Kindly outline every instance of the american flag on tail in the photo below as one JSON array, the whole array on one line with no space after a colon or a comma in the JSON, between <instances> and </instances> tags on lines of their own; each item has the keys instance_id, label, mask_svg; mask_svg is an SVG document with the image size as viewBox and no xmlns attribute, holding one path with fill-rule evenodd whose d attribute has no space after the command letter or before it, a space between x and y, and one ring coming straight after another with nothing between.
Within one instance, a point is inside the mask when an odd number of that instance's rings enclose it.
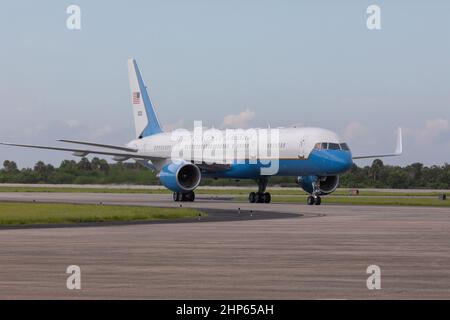
<instances>
[{"instance_id":1,"label":"american flag on tail","mask_svg":"<svg viewBox=\"0 0 450 320\"><path fill-rule=\"evenodd\" d=\"M140 98L141 100L140 93L141 92L133 92L132 97L132 104L140 104Z\"/></svg>"}]
</instances>

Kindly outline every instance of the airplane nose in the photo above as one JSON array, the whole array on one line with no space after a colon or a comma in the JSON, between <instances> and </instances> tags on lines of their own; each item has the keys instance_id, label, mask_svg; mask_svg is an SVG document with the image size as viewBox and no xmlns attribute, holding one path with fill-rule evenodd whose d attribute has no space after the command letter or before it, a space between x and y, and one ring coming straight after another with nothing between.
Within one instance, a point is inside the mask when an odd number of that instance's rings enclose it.
<instances>
[{"instance_id":1,"label":"airplane nose","mask_svg":"<svg viewBox=\"0 0 450 320\"><path fill-rule=\"evenodd\" d=\"M335 152L331 153L333 154L329 154L329 158L330 164L334 173L342 173L350 169L353 163L351 153L347 151L339 151Z\"/></svg>"},{"instance_id":2,"label":"airplane nose","mask_svg":"<svg viewBox=\"0 0 450 320\"><path fill-rule=\"evenodd\" d=\"M347 152L342 152L345 153L341 156L339 161L341 168L342 171L346 171L351 168L351 167L353 163L351 153Z\"/></svg>"}]
</instances>

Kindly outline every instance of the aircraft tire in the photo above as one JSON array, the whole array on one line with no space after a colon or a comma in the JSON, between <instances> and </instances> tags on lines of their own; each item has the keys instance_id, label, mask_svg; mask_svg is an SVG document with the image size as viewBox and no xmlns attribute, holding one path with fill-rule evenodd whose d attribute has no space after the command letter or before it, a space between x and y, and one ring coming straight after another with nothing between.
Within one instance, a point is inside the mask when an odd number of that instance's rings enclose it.
<instances>
[{"instance_id":1,"label":"aircraft tire","mask_svg":"<svg viewBox=\"0 0 450 320\"><path fill-rule=\"evenodd\" d=\"M257 196L255 192L251 192L250 191L249 196L248 198L250 203L254 203L257 202Z\"/></svg>"},{"instance_id":2,"label":"aircraft tire","mask_svg":"<svg viewBox=\"0 0 450 320\"><path fill-rule=\"evenodd\" d=\"M265 194L263 193L256 193L257 197L256 202L259 203L264 203L265 201Z\"/></svg>"},{"instance_id":3,"label":"aircraft tire","mask_svg":"<svg viewBox=\"0 0 450 320\"><path fill-rule=\"evenodd\" d=\"M186 194L187 196L187 200L185 201L193 202L195 199L195 193L192 191L190 191L190 192Z\"/></svg>"},{"instance_id":4,"label":"aircraft tire","mask_svg":"<svg viewBox=\"0 0 450 320\"><path fill-rule=\"evenodd\" d=\"M186 202L193 202L195 199L195 193L193 191L189 191L191 192L183 193L181 195L181 201Z\"/></svg>"},{"instance_id":5,"label":"aircraft tire","mask_svg":"<svg viewBox=\"0 0 450 320\"><path fill-rule=\"evenodd\" d=\"M321 203L321 198L322 197L318 196L314 199L314 204L316 205L320 205Z\"/></svg>"}]
</instances>

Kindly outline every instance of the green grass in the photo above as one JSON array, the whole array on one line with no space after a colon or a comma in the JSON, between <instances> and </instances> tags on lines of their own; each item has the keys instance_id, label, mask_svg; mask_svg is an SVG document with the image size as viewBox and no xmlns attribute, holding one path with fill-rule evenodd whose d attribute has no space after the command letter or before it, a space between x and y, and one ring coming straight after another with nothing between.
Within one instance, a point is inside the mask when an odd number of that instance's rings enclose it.
<instances>
[{"instance_id":1,"label":"green grass","mask_svg":"<svg viewBox=\"0 0 450 320\"><path fill-rule=\"evenodd\" d=\"M127 188L88 188L80 186L81 187L27 187L12 187L0 186L0 192L37 192L60 193L122 193L145 194L170 194L171 192L163 187L159 189L151 189L141 188L137 189ZM425 196L438 196L439 192L410 192L406 191L398 192L374 191L370 190L359 189L359 196ZM256 184L255 188L235 189L213 189L197 189L196 194L226 195L241 195L245 196L252 191L256 191ZM272 195L280 195L305 196L306 194L301 188L295 189L284 189L286 190L274 189L270 190L270 186L268 189ZM332 195L349 195L349 191L337 189Z\"/></svg>"},{"instance_id":2,"label":"green grass","mask_svg":"<svg viewBox=\"0 0 450 320\"><path fill-rule=\"evenodd\" d=\"M404 191L395 192L383 191L378 191L359 189L359 196L390 196L394 197L403 196L438 196L441 192L428 191L424 192ZM216 189L211 189L205 190L197 189L195 193L212 194L220 194L243 195L248 195L249 192L255 192L257 188L241 189L228 189L224 190ZM267 189L272 195L295 196L305 196L308 194L300 188L296 189L271 189L269 186ZM332 194L338 196L350 196L350 192L351 191L347 190L338 189Z\"/></svg>"},{"instance_id":3,"label":"green grass","mask_svg":"<svg viewBox=\"0 0 450 320\"><path fill-rule=\"evenodd\" d=\"M323 197L323 203L366 205L394 205L417 206L438 206L443 207L450 206L450 200L444 201L437 199L439 192L431 191L422 192L412 191L391 192L387 191L378 191L359 189L360 192L358 196L349 196L349 190L338 189L332 195ZM91 193L118 193L151 194L170 194L170 191L162 187L157 189L143 188L136 189L126 188L87 188L82 186L78 187L46 187L22 186L14 187L0 186L0 192L46 192ZM275 202L296 202L305 203L307 194L301 188L295 189L271 189L269 186L268 191L270 191ZM219 188L197 189L195 194L222 195L230 195L239 201L246 201L249 192L256 191L256 185L255 188L237 188L223 189Z\"/></svg>"},{"instance_id":4,"label":"green grass","mask_svg":"<svg viewBox=\"0 0 450 320\"><path fill-rule=\"evenodd\" d=\"M143 193L148 194L161 194L170 193L170 191L161 187L161 189L143 189L121 188L86 188L81 186L79 187L22 187L5 187L0 187L0 192L37 192L60 193L134 193L139 194Z\"/></svg>"},{"instance_id":5,"label":"green grass","mask_svg":"<svg viewBox=\"0 0 450 320\"><path fill-rule=\"evenodd\" d=\"M437 198L413 198L415 197L407 198L385 197L366 197L362 196L346 197L322 196L322 204L335 204L358 205L389 205L412 206L425 206L446 207L450 207L450 200L440 200ZM300 196L296 197L292 196L286 196L280 197L272 196L272 202L306 203L306 196ZM247 201L247 197L237 197L234 199L238 200Z\"/></svg>"},{"instance_id":6,"label":"green grass","mask_svg":"<svg viewBox=\"0 0 450 320\"><path fill-rule=\"evenodd\" d=\"M166 208L135 206L90 205L82 204L61 204L27 203L4 202L0 204L0 225L46 224L63 223L105 222L118 221L139 221L171 219L195 217L202 213L203 217L205 214L195 209L181 208Z\"/></svg>"}]
</instances>

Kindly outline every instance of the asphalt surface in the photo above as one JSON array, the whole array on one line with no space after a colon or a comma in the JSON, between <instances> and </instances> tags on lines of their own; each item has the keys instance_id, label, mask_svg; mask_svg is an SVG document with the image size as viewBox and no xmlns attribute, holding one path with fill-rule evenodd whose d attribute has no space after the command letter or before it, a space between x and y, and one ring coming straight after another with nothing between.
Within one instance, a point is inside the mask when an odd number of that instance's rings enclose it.
<instances>
[{"instance_id":1,"label":"asphalt surface","mask_svg":"<svg viewBox=\"0 0 450 320\"><path fill-rule=\"evenodd\" d=\"M6 229L0 230L0 299L26 298L145 298L160 299L177 298L184 299L207 298L230 299L249 298L253 299L356 298L400 298L409 299L432 298L450 299L450 210L446 208L328 205L312 206L297 204L254 204L235 202L228 199L199 196L195 203L182 203L186 207L195 207L230 216L230 221L191 221L180 223L168 223L97 226L72 228ZM168 195L130 194L43 193L0 193L0 201L25 201L149 205L175 207L181 203L172 203ZM67 290L65 269L70 265L78 265L81 269L82 290ZM374 264L381 268L381 290L368 290L366 268ZM237 220L238 207L246 218Z\"/></svg>"}]
</instances>

